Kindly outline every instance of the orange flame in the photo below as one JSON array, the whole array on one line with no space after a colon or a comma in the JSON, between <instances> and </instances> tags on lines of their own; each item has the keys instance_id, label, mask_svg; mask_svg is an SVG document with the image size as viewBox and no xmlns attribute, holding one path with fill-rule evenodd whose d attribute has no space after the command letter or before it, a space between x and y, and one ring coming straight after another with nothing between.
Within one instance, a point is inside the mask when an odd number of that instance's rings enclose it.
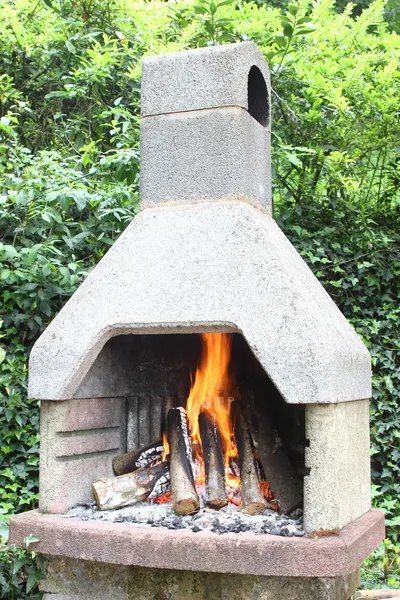
<instances>
[{"instance_id":1,"label":"orange flame","mask_svg":"<svg viewBox=\"0 0 400 600\"><path fill-rule=\"evenodd\" d=\"M163 448L162 459L161 457L162 462L166 461L170 451L169 446L167 435L166 431L164 429L163 434Z\"/></svg>"},{"instance_id":2,"label":"orange flame","mask_svg":"<svg viewBox=\"0 0 400 600\"><path fill-rule=\"evenodd\" d=\"M231 349L232 335L223 333L201 334L202 342L202 354L187 401L187 411L193 446L198 451L201 447L201 443L198 420L200 412L206 412L215 415L223 446L225 460L226 464L230 456L236 456L236 449L232 441L233 434L229 415L231 384L228 371Z\"/></svg>"}]
</instances>

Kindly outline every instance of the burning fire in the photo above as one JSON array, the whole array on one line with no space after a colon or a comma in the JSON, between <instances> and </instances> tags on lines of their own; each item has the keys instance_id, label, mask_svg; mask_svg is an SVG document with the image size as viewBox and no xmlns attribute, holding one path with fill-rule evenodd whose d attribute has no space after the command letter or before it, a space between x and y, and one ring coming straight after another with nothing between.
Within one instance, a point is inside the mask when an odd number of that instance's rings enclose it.
<instances>
[{"instance_id":1,"label":"burning fire","mask_svg":"<svg viewBox=\"0 0 400 600\"><path fill-rule=\"evenodd\" d=\"M232 395L235 391L235 381L229 372L232 338L231 334L219 333L201 334L202 346L201 358L193 378L192 383L186 405L186 409L191 439L191 444L194 457L193 472L196 489L201 496L205 495L206 478L199 422L199 415L204 412L212 416L221 441L225 466L225 483L228 502L237 506L242 506L241 487L241 480L239 474L238 455L235 438L230 416L230 406L233 400ZM272 494L267 481L260 481L261 493L269 503L270 507L275 508ZM166 431L163 435L163 443L164 449L162 460L166 461L170 451ZM156 503L163 503L171 501L171 491L157 498Z\"/></svg>"},{"instance_id":2,"label":"burning fire","mask_svg":"<svg viewBox=\"0 0 400 600\"><path fill-rule=\"evenodd\" d=\"M187 401L186 408L191 432L192 444L197 458L199 458L201 443L199 427L199 413L206 412L215 417L223 446L225 462L226 465L231 457L236 456L237 452L234 442L232 428L230 420L229 411L232 383L230 379L228 370L231 350L231 335L222 333L201 334L202 344L202 352L200 362L197 368Z\"/></svg>"}]
</instances>

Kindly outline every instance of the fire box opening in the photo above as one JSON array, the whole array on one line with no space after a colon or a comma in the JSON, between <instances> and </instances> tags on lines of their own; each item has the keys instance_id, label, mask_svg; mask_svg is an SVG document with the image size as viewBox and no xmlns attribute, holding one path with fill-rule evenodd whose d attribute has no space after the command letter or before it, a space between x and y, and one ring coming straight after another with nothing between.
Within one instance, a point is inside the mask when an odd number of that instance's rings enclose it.
<instances>
[{"instance_id":1,"label":"fire box opening","mask_svg":"<svg viewBox=\"0 0 400 600\"><path fill-rule=\"evenodd\" d=\"M126 387L126 452L113 458L113 469L117 477L93 483L93 491L99 510L117 508L150 498L159 503L172 502L175 514L193 514L203 506L217 510L226 506L238 507L245 514L260 514L267 508L288 514L301 507L304 469L305 439L304 405L287 405L254 356L243 336L237 333L198 333L192 334L122 335L110 339L101 353L109 356L110 365L120 361L125 365ZM130 480L117 480L130 472ZM122 483L130 488L120 492ZM103 362L100 354L96 361Z\"/></svg>"}]
</instances>

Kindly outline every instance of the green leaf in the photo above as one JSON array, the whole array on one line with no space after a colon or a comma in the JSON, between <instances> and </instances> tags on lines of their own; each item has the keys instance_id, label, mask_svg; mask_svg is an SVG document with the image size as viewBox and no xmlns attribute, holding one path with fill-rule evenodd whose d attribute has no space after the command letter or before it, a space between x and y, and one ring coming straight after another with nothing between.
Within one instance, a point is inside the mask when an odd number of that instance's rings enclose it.
<instances>
[{"instance_id":1,"label":"green leaf","mask_svg":"<svg viewBox=\"0 0 400 600\"><path fill-rule=\"evenodd\" d=\"M9 525L0 519L0 540L5 540L7 543L9 536ZM2 583L0 578L0 580L0 586ZM0 577L1 575L1 569L0 571Z\"/></svg>"},{"instance_id":2,"label":"green leaf","mask_svg":"<svg viewBox=\"0 0 400 600\"><path fill-rule=\"evenodd\" d=\"M76 49L74 45L70 40L66 40L65 43L65 44L67 48L70 53L74 54L76 53Z\"/></svg>"},{"instance_id":3,"label":"green leaf","mask_svg":"<svg viewBox=\"0 0 400 600\"><path fill-rule=\"evenodd\" d=\"M28 595L31 591L33 587L41 578L41 574L34 571L30 573L29 573L27 578L26 585L26 592Z\"/></svg>"},{"instance_id":4,"label":"green leaf","mask_svg":"<svg viewBox=\"0 0 400 600\"><path fill-rule=\"evenodd\" d=\"M284 37L291 38L293 34L293 26L290 24L288 23L284 25L283 30Z\"/></svg>"},{"instance_id":5,"label":"green leaf","mask_svg":"<svg viewBox=\"0 0 400 600\"><path fill-rule=\"evenodd\" d=\"M72 196L78 209L78 210L82 211L86 206L87 202L85 192L82 190L75 190L72 192Z\"/></svg>"},{"instance_id":6,"label":"green leaf","mask_svg":"<svg viewBox=\"0 0 400 600\"><path fill-rule=\"evenodd\" d=\"M295 33L295 35L305 35L311 33L315 31L315 27L313 25L309 24L307 27L303 26L296 28Z\"/></svg>"},{"instance_id":7,"label":"green leaf","mask_svg":"<svg viewBox=\"0 0 400 600\"><path fill-rule=\"evenodd\" d=\"M286 37L282 35L279 35L274 37L274 41L278 46L282 47L286 47L287 43L287 39Z\"/></svg>"},{"instance_id":8,"label":"green leaf","mask_svg":"<svg viewBox=\"0 0 400 600\"><path fill-rule=\"evenodd\" d=\"M27 548L33 543L35 543L41 541L32 534L28 534L24 539L24 544L26 547Z\"/></svg>"},{"instance_id":9,"label":"green leaf","mask_svg":"<svg viewBox=\"0 0 400 600\"><path fill-rule=\"evenodd\" d=\"M215 35L215 29L211 22L209 21L205 23L205 26L204 26L208 34L212 37Z\"/></svg>"},{"instance_id":10,"label":"green leaf","mask_svg":"<svg viewBox=\"0 0 400 600\"><path fill-rule=\"evenodd\" d=\"M16 248L14 246L10 245L4 245L4 247L3 248L6 254L7 258L13 259L18 256L18 252Z\"/></svg>"},{"instance_id":11,"label":"green leaf","mask_svg":"<svg viewBox=\"0 0 400 600\"><path fill-rule=\"evenodd\" d=\"M0 276L1 281L2 280L7 280L11 273L11 270L9 269L2 269Z\"/></svg>"},{"instance_id":12,"label":"green leaf","mask_svg":"<svg viewBox=\"0 0 400 600\"><path fill-rule=\"evenodd\" d=\"M26 258L26 260L28 264L32 264L35 260L39 251L42 247L42 244L34 244L30 249L28 254Z\"/></svg>"},{"instance_id":13,"label":"green leaf","mask_svg":"<svg viewBox=\"0 0 400 600\"><path fill-rule=\"evenodd\" d=\"M52 222L52 218L51 215L48 214L50 213L44 212L41 215L41 217L45 222L50 223Z\"/></svg>"},{"instance_id":14,"label":"green leaf","mask_svg":"<svg viewBox=\"0 0 400 600\"><path fill-rule=\"evenodd\" d=\"M296 24L299 25L306 23L310 24L311 25L310 21L308 16L306 16L299 19L297 19Z\"/></svg>"},{"instance_id":15,"label":"green leaf","mask_svg":"<svg viewBox=\"0 0 400 600\"><path fill-rule=\"evenodd\" d=\"M295 154L291 153L285 153L285 155L288 161L295 166L300 168L302 167L302 163L301 161Z\"/></svg>"}]
</instances>

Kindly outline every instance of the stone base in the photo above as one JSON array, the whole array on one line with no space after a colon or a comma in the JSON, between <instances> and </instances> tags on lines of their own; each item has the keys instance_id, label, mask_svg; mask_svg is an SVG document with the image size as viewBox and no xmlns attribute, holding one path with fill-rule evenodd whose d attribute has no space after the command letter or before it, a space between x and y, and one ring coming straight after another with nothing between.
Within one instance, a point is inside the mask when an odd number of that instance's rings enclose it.
<instances>
[{"instance_id":1,"label":"stone base","mask_svg":"<svg viewBox=\"0 0 400 600\"><path fill-rule=\"evenodd\" d=\"M197 572L162 569L149 569L137 567L116 565L57 557L48 558L46 578L42 583L41 588L45 592L43 600L232 600L349 600L359 585L359 570L346 576L327 578L283 577L270 577Z\"/></svg>"}]
</instances>

